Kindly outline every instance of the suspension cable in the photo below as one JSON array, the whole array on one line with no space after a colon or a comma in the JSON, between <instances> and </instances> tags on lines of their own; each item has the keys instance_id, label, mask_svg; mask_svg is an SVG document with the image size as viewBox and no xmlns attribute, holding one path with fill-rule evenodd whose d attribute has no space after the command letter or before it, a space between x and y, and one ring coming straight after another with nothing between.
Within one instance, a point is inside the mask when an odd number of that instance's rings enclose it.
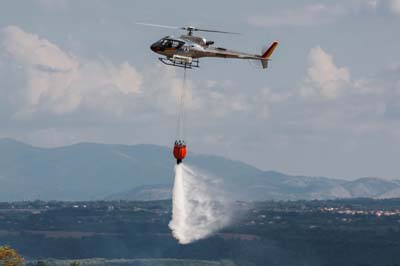
<instances>
[{"instance_id":1,"label":"suspension cable","mask_svg":"<svg viewBox=\"0 0 400 266\"><path fill-rule=\"evenodd\" d=\"M184 68L183 80L182 81L182 86L180 94L179 105L178 115L177 128L177 139L180 140L184 140L186 131L185 126L185 107L186 87L186 68Z\"/></svg>"}]
</instances>

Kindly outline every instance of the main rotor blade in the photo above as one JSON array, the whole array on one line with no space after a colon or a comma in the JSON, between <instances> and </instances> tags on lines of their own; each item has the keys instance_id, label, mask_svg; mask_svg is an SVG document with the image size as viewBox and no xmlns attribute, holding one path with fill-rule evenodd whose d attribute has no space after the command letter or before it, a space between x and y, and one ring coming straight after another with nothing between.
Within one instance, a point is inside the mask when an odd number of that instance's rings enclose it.
<instances>
[{"instance_id":1,"label":"main rotor blade","mask_svg":"<svg viewBox=\"0 0 400 266\"><path fill-rule=\"evenodd\" d=\"M163 28L178 29L182 29L182 27L169 26L165 25L153 24L140 22L136 22L135 24L147 26L150 26Z\"/></svg>"},{"instance_id":2,"label":"main rotor blade","mask_svg":"<svg viewBox=\"0 0 400 266\"><path fill-rule=\"evenodd\" d=\"M241 33L233 32L222 31L214 30L202 29L194 28L193 31L209 32L216 33L231 34L237 35L241 35Z\"/></svg>"},{"instance_id":3,"label":"main rotor blade","mask_svg":"<svg viewBox=\"0 0 400 266\"><path fill-rule=\"evenodd\" d=\"M189 32L195 31L206 32L218 33L229 34L241 35L241 33L232 32L213 30L203 29L199 29L195 27L191 26L181 27L172 26L156 24L146 23L141 22L137 22L134 24L140 25L156 27L174 29L186 30Z\"/></svg>"}]
</instances>

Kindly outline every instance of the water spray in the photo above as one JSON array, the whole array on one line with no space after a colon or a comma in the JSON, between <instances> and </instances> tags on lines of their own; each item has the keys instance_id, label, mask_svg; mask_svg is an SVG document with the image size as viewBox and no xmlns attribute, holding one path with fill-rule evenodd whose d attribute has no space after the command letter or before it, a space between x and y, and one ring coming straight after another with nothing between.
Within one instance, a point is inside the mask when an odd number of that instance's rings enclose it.
<instances>
[{"instance_id":1,"label":"water spray","mask_svg":"<svg viewBox=\"0 0 400 266\"><path fill-rule=\"evenodd\" d=\"M173 191L173 199L172 220L168 223L174 237L178 240L180 244L188 244L193 242L210 236L230 223L232 215L232 209L231 202L225 194L223 190L221 181L201 173L197 170L182 163L175 165L175 179Z\"/></svg>"}]
</instances>

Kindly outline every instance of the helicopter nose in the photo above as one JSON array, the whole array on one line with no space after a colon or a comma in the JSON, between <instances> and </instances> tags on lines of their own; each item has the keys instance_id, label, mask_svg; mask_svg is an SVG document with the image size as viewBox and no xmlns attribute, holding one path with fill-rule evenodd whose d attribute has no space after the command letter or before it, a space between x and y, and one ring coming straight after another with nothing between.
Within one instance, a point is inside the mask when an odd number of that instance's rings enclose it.
<instances>
[{"instance_id":1,"label":"helicopter nose","mask_svg":"<svg viewBox=\"0 0 400 266\"><path fill-rule=\"evenodd\" d=\"M155 43L151 45L150 48L153 52L157 52L158 50L158 45Z\"/></svg>"}]
</instances>

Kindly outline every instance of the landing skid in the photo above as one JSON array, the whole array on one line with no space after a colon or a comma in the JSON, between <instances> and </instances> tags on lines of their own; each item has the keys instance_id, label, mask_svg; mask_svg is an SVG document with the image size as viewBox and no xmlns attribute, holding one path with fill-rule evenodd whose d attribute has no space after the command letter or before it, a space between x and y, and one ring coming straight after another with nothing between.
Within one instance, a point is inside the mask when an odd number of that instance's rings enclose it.
<instances>
[{"instance_id":1,"label":"landing skid","mask_svg":"<svg viewBox=\"0 0 400 266\"><path fill-rule=\"evenodd\" d=\"M168 58L164 58L160 57L159 59L163 64L176 67L187 68L185 69L199 68L199 59L192 59L192 61L190 62L184 62L184 61L180 59Z\"/></svg>"}]
</instances>

